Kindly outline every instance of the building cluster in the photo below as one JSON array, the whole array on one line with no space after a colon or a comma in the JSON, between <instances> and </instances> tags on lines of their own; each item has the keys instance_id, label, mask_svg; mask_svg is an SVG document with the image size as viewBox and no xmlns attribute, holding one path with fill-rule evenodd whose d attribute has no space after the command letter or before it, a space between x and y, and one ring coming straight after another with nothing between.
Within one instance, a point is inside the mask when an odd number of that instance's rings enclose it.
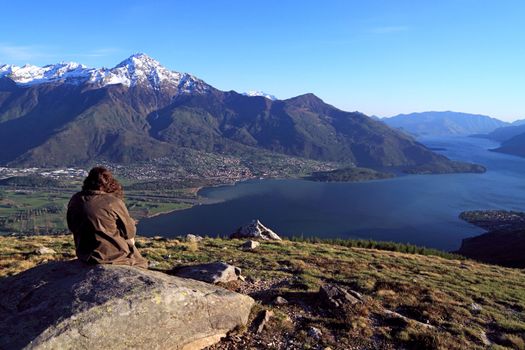
<instances>
[{"instance_id":1,"label":"building cluster","mask_svg":"<svg viewBox=\"0 0 525 350\"><path fill-rule=\"evenodd\" d=\"M18 176L22 176L35 175L57 179L72 179L83 178L87 175L87 171L83 169L75 168L61 168L55 169L33 167L27 168L22 168L0 167L0 179Z\"/></svg>"}]
</instances>

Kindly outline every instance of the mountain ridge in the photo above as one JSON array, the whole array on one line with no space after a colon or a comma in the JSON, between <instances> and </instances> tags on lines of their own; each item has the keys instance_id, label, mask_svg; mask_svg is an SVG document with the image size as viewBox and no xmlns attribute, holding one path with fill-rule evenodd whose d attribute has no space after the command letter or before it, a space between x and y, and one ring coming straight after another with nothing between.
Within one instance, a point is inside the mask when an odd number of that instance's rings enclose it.
<instances>
[{"instance_id":1,"label":"mountain ridge","mask_svg":"<svg viewBox=\"0 0 525 350\"><path fill-rule=\"evenodd\" d=\"M494 151L518 156L525 157L525 130L524 132L510 138L504 141L498 148L494 149Z\"/></svg>"},{"instance_id":2,"label":"mountain ridge","mask_svg":"<svg viewBox=\"0 0 525 350\"><path fill-rule=\"evenodd\" d=\"M487 138L495 141L502 142L502 143L509 140L514 137L519 135L525 133L525 124L514 124L506 126L498 128L487 134L479 135L475 135L478 137Z\"/></svg>"},{"instance_id":3,"label":"mountain ridge","mask_svg":"<svg viewBox=\"0 0 525 350\"><path fill-rule=\"evenodd\" d=\"M474 134L481 134L490 132L496 128L508 125L508 123L502 121L485 115L448 111L430 111L426 112L422 112L406 114L401 114L391 117L382 119L383 122L392 127L397 128L414 136L466 136Z\"/></svg>"},{"instance_id":4,"label":"mountain ridge","mask_svg":"<svg viewBox=\"0 0 525 350\"><path fill-rule=\"evenodd\" d=\"M185 148L214 153L249 155L258 149L299 157L376 168L396 168L423 167L426 172L435 168L437 172L480 171L479 167L463 166L431 151L410 137L358 112L346 112L328 104L313 94L309 93L283 100L246 96L233 91L221 91L195 77L167 70L156 61L144 54L137 54L123 61L108 71L120 77L119 83L107 73L98 83L75 75L74 83L68 84L67 70L42 82L33 84L17 83L6 74L0 78L0 163L15 165L75 165L102 160L120 163L128 163L169 156Z\"/></svg>"},{"instance_id":5,"label":"mountain ridge","mask_svg":"<svg viewBox=\"0 0 525 350\"><path fill-rule=\"evenodd\" d=\"M175 86L179 89L179 93L204 93L210 86L192 75L168 70L157 61L142 52L132 55L112 68L91 68L75 62L63 62L40 67L31 65L19 66L5 64L0 66L0 78L5 77L10 79L18 85L32 85L56 83L61 83L78 85L89 84L99 88L111 85L121 84L129 87L144 85L158 90L167 86L172 88Z\"/></svg>"}]
</instances>

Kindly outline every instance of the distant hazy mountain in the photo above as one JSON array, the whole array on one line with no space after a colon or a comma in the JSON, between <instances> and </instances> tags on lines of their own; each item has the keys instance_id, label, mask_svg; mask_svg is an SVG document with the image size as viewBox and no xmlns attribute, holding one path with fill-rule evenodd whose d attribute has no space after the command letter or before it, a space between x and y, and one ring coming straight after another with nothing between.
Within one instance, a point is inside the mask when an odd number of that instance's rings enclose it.
<instances>
[{"instance_id":1,"label":"distant hazy mountain","mask_svg":"<svg viewBox=\"0 0 525 350\"><path fill-rule=\"evenodd\" d=\"M486 134L499 127L508 125L508 123L484 115L480 115L463 113L446 111L447 112L428 112L405 114L401 114L393 117L381 119L383 122L390 126L401 130L415 136L446 136L459 135Z\"/></svg>"},{"instance_id":2,"label":"distant hazy mountain","mask_svg":"<svg viewBox=\"0 0 525 350\"><path fill-rule=\"evenodd\" d=\"M495 141L502 142L509 140L514 137L523 133L525 133L525 124L516 123L518 124L513 123L512 125L498 128L493 131L489 133L484 135L480 135L481 137L488 138Z\"/></svg>"},{"instance_id":3,"label":"distant hazy mountain","mask_svg":"<svg viewBox=\"0 0 525 350\"><path fill-rule=\"evenodd\" d=\"M518 120L507 126L498 128L488 134L478 135L475 136L478 137L487 138L501 143L501 146L495 149L494 151L511 154L519 156L525 157L525 120Z\"/></svg>"},{"instance_id":4,"label":"distant hazy mountain","mask_svg":"<svg viewBox=\"0 0 525 350\"><path fill-rule=\"evenodd\" d=\"M509 139L503 142L499 148L495 149L495 151L525 157L525 130L524 132Z\"/></svg>"},{"instance_id":5,"label":"distant hazy mountain","mask_svg":"<svg viewBox=\"0 0 525 350\"><path fill-rule=\"evenodd\" d=\"M25 165L82 165L92 161L107 160L114 162L127 163L171 156L183 148L215 153L246 155L260 149L313 159L352 163L360 166L382 168L394 167L417 172L482 171L480 167L453 162L435 153L406 135L360 113L345 112L325 103L311 93L282 101L242 95L233 91L223 92L188 74L169 71L158 62L143 54L136 54L111 69L95 69L72 63L52 65L43 67L27 66L21 67L6 65L0 66L0 164Z\"/></svg>"}]
</instances>

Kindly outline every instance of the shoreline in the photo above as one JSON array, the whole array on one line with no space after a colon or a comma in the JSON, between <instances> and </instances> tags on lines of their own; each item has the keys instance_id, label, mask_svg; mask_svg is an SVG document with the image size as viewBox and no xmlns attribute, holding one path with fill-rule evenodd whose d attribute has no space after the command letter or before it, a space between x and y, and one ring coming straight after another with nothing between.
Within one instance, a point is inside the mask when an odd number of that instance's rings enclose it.
<instances>
[{"instance_id":1,"label":"shoreline","mask_svg":"<svg viewBox=\"0 0 525 350\"><path fill-rule=\"evenodd\" d=\"M141 219L150 219L159 216L173 213L179 211L191 209L197 205L203 205L214 204L224 202L224 200L214 200L206 197L202 197L202 191L206 189L213 189L225 186L232 187L240 183L251 181L262 180L300 180L309 182L330 184L339 183L343 184L346 183L354 183L373 182L386 181L408 176L447 175L451 175L456 173L420 174L416 173L412 174L408 173L397 173L395 174L388 174L393 176L384 178L358 179L347 181L319 181L308 178L310 176L302 175L279 177L259 177L255 176L224 182L220 182L208 185L186 188L186 190L197 197L195 199L196 203L191 204L186 208L177 209L164 211L145 216Z\"/></svg>"}]
</instances>

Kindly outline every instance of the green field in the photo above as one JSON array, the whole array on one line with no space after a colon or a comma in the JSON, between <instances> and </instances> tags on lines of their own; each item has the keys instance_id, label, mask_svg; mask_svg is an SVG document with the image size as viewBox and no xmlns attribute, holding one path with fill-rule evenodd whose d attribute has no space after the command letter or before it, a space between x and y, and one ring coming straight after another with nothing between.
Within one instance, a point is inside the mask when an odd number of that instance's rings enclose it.
<instances>
[{"instance_id":1,"label":"green field","mask_svg":"<svg viewBox=\"0 0 525 350\"><path fill-rule=\"evenodd\" d=\"M73 194L80 190L80 183L70 183L60 187L34 187L12 186L0 186L0 234L29 234L34 235L64 233L68 232L66 220L67 203ZM125 200L131 215L137 220L162 213L188 208L196 202L195 189L168 189L161 191L131 190L125 192L126 198ZM133 184L127 180L128 185Z\"/></svg>"}]
</instances>

